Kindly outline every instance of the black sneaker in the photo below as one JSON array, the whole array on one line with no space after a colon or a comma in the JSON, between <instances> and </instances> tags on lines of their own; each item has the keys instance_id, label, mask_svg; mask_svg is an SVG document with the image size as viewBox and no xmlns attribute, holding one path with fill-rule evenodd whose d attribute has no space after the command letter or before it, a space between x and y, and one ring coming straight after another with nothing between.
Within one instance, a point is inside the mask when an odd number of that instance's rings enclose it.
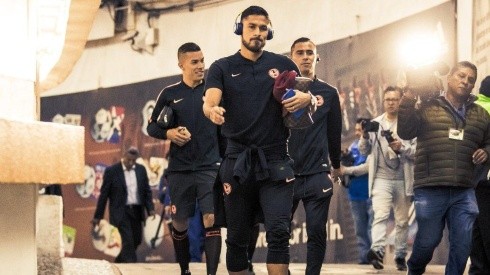
<instances>
[{"instance_id":1,"label":"black sneaker","mask_svg":"<svg viewBox=\"0 0 490 275\"><path fill-rule=\"evenodd\" d=\"M383 261L384 255L382 252L373 250L374 249L370 249L367 254L367 260L372 264L375 269L379 270L384 268Z\"/></svg>"},{"instance_id":2,"label":"black sneaker","mask_svg":"<svg viewBox=\"0 0 490 275\"><path fill-rule=\"evenodd\" d=\"M181 271L181 275L191 275L191 274L190 270L184 270L186 271Z\"/></svg>"},{"instance_id":3,"label":"black sneaker","mask_svg":"<svg viewBox=\"0 0 490 275\"><path fill-rule=\"evenodd\" d=\"M407 270L407 266L406 261L404 258L395 258L395 261L397 270L401 271L405 271Z\"/></svg>"}]
</instances>

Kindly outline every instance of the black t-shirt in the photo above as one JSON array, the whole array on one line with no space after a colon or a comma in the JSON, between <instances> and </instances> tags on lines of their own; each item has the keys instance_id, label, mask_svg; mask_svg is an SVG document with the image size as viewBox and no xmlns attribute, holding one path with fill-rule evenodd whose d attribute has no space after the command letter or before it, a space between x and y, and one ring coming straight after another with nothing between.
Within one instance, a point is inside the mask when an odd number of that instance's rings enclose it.
<instances>
[{"instance_id":1,"label":"black t-shirt","mask_svg":"<svg viewBox=\"0 0 490 275\"><path fill-rule=\"evenodd\" d=\"M168 171L187 171L217 169L221 159L219 155L218 142L218 131L217 126L204 116L202 109L203 102L202 95L203 95L204 83L192 88L188 86L183 81L167 86L160 92L154 109L151 118L150 126L158 130L148 131L150 135L156 138L166 138L166 135L156 136L160 133L164 133L167 131L159 127L156 123L158 116L165 105L170 106L173 110L175 122L174 127L181 126L186 127L191 134L191 140L183 146L179 146L173 143L170 146ZM151 133L157 132L156 135L151 135Z\"/></svg>"},{"instance_id":2,"label":"black t-shirt","mask_svg":"<svg viewBox=\"0 0 490 275\"><path fill-rule=\"evenodd\" d=\"M210 66L206 82L206 90L210 88L219 88L222 92L222 101L221 105L226 111L224 115L225 122L222 126L222 133L226 138L247 146L254 145L260 147L275 144L286 143L290 131L285 127L282 119L281 104L274 99L272 95L275 78L283 71L298 70L295 64L288 57L264 51L260 58L255 62L245 58L238 52L234 55L217 60Z\"/></svg>"},{"instance_id":3,"label":"black t-shirt","mask_svg":"<svg viewBox=\"0 0 490 275\"><path fill-rule=\"evenodd\" d=\"M336 88L329 85L323 81L316 78L312 83L310 87L310 92L317 97L318 101L317 109L313 116L314 124L306 129L295 130L291 130L291 135L288 146L291 157L294 161L294 169L296 175L307 175L329 170L329 157L335 169L340 167L341 140L342 118L340 108L339 96Z\"/></svg>"}]
</instances>

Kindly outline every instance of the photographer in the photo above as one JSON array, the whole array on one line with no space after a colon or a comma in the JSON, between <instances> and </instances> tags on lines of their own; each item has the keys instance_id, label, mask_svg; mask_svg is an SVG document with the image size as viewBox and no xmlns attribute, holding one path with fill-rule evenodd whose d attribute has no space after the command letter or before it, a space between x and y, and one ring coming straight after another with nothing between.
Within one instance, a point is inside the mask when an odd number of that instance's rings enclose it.
<instances>
[{"instance_id":1,"label":"photographer","mask_svg":"<svg viewBox=\"0 0 490 275\"><path fill-rule=\"evenodd\" d=\"M355 129L355 139L346 151L342 153L341 162L341 173L344 177L343 184L348 190L348 195L350 202L351 211L355 226L355 230L357 239L359 257L358 264L370 264L366 256L371 247L371 227L373 220L373 213L371 199L369 198L368 183L368 169L367 156L360 154L358 145L363 133L362 124L368 121L368 119L360 118L356 120Z\"/></svg>"},{"instance_id":2,"label":"photographer","mask_svg":"<svg viewBox=\"0 0 490 275\"><path fill-rule=\"evenodd\" d=\"M474 103L475 97L471 92L477 79L477 67L466 60L456 64L446 77L447 89L442 95L428 99L416 109L416 99L408 94L403 96L398 119L400 138L417 138L418 145L415 162L414 202L418 227L411 256L408 262L409 274L423 274L431 258L443 235L444 226L448 227L450 244L446 274L463 274L466 266L471 247L471 237L473 224L478 214L478 209L475 196L475 182L472 182L475 165L487 163L490 147L490 116L484 108Z\"/></svg>"},{"instance_id":3,"label":"photographer","mask_svg":"<svg viewBox=\"0 0 490 275\"><path fill-rule=\"evenodd\" d=\"M372 227L372 244L367 256L368 261L377 269L383 269L383 263L387 235L386 228L391 208L393 208L395 220L395 261L397 269L402 271L407 269L405 258L407 254L408 220L408 213L411 202L413 178L413 159L415 152L416 140L402 140L397 137L397 119L402 90L397 87L389 86L384 90L383 104L385 113L362 125L364 133L359 143L360 153L366 155L370 154L369 163L369 190L372 201L374 216Z\"/></svg>"}]
</instances>

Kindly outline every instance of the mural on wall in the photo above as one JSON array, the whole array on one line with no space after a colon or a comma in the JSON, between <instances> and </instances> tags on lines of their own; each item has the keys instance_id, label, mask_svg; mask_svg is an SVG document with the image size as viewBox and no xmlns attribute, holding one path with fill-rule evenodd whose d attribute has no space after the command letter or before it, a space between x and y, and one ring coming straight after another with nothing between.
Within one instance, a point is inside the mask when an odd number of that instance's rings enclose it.
<instances>
[{"instance_id":1,"label":"mural on wall","mask_svg":"<svg viewBox=\"0 0 490 275\"><path fill-rule=\"evenodd\" d=\"M155 101L161 89L180 80L180 76L172 76L133 84L73 94L41 98L41 120L85 126L85 183L77 186L63 186L65 212L64 224L72 229L70 234L70 257L113 260L113 257L92 245L91 222L102 183L104 168L120 160L123 150L132 145L140 148L141 158L137 161L147 168L157 213L162 213L162 206L158 199L158 184L167 165L166 154L169 146L167 142L149 137L146 132L147 120L154 107ZM342 106L343 122L343 148L349 146L353 139L355 119L359 117L374 117L382 114L382 92L386 85L404 84L403 71L407 65L400 61L397 51L400 44L407 44L411 33L431 30L431 37L435 33L444 47L439 58L451 66L454 61L455 38L454 3L448 2L439 6L366 33L316 46L322 59L317 66L317 76L338 88ZM327 249L325 263L351 263L357 261L357 244L346 189L335 185L327 225ZM145 234L158 235L158 240L154 248L146 241L138 248L138 259L142 262L175 262L172 243L168 228L168 220L164 217L161 233L156 234L157 225L152 223ZM300 205L292 221L291 262L306 262L306 236L304 209ZM253 261L265 263L266 253L265 234L262 227ZM444 263L445 249L444 242L434 255L433 262ZM412 209L409 245L413 242L416 227ZM388 226L389 233L388 242L394 244L393 223ZM150 240L154 236L145 236L145 240Z\"/></svg>"}]
</instances>

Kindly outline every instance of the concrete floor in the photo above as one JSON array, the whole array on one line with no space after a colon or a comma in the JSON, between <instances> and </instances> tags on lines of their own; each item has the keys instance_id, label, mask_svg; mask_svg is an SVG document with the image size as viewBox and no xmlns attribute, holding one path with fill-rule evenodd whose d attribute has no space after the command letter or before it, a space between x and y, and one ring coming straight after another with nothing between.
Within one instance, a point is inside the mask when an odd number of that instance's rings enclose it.
<instances>
[{"instance_id":1,"label":"concrete floor","mask_svg":"<svg viewBox=\"0 0 490 275\"><path fill-rule=\"evenodd\" d=\"M381 270L376 270L370 265L344 264L324 264L322 268L321 274L337 275L346 274L390 274L401 275L407 272L397 271L394 265L390 266L385 266L385 269ZM140 264L115 264L115 265L123 275L154 275L171 274L180 275L180 269L178 264L159 264L144 263ZM206 275L206 268L204 263L190 263L190 269L193 275ZM290 270L292 275L304 275L305 269L305 264L293 263L295 264L290 264ZM255 275L267 275L267 271L265 263L256 263L254 265ZM434 274L444 274L444 266L429 266L425 275ZM228 274L224 265L219 265L218 274Z\"/></svg>"},{"instance_id":2,"label":"concrete floor","mask_svg":"<svg viewBox=\"0 0 490 275\"><path fill-rule=\"evenodd\" d=\"M61 275L163 275L176 275L180 274L180 269L178 263L145 263L123 264L116 264L103 260L95 260L71 258L62 258L63 271ZM385 274L402 275L407 272L397 271L394 265L385 265L384 270L376 270L370 265L344 264L324 264L322 268L321 274L337 275L348 274L362 275L363 274ZM190 263L190 269L193 275L206 275L206 270L205 263ZM305 263L292 263L289 268L292 275L303 275L305 271ZM445 265L429 265L425 274L427 275L444 274ZM254 263L255 275L267 275L266 263ZM226 265L221 264L218 270L218 274L227 275ZM467 268L464 274L468 275Z\"/></svg>"}]
</instances>

